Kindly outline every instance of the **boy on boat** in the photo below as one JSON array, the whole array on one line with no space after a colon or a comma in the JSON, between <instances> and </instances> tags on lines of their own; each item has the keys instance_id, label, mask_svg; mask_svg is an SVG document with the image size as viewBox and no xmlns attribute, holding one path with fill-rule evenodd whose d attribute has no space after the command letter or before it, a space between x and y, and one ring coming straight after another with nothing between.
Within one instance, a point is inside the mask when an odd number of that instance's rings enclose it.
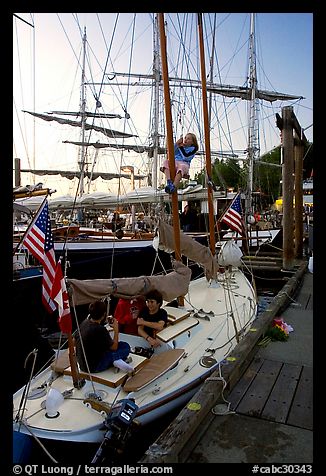
<instances>
[{"instance_id":1,"label":"boy on boat","mask_svg":"<svg viewBox=\"0 0 326 476\"><path fill-rule=\"evenodd\" d=\"M156 333L162 330L166 327L168 318L167 311L161 308L163 302L163 298L161 293L157 290L152 290L146 294L146 307L140 312L137 320L138 328L138 334L148 341L149 345L154 348L161 346L162 342L156 338Z\"/></svg>"},{"instance_id":2,"label":"boy on boat","mask_svg":"<svg viewBox=\"0 0 326 476\"><path fill-rule=\"evenodd\" d=\"M101 372L112 366L130 373L133 373L133 367L126 362L130 352L130 347L128 343L119 341L119 323L114 317L110 323L113 330L113 339L105 326L107 319L107 304L103 301L97 300L89 305L89 316L80 324L80 334L76 336L76 356L81 370L85 372Z\"/></svg>"}]
</instances>

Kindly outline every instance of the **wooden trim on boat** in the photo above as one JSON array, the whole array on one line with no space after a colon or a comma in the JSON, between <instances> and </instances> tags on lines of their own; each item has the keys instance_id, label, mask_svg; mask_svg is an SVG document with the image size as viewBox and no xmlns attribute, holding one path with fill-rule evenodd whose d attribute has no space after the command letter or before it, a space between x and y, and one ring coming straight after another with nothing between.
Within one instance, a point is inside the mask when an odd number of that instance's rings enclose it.
<instances>
[{"instance_id":1,"label":"wooden trim on boat","mask_svg":"<svg viewBox=\"0 0 326 476\"><path fill-rule=\"evenodd\" d=\"M90 373L79 371L80 378L93 381L112 388L115 388L123 384L124 381L128 376L127 372L120 370L117 374L115 367L110 367L104 371L96 373ZM65 375L72 375L69 359L68 351L60 355L56 361L51 364L51 368L56 371ZM135 371L140 370L148 361L147 357L140 356L136 354L132 354L132 365Z\"/></svg>"},{"instance_id":2,"label":"wooden trim on boat","mask_svg":"<svg viewBox=\"0 0 326 476\"><path fill-rule=\"evenodd\" d=\"M191 317L187 317L187 319L184 319L174 324L169 325L161 331L156 334L156 337L163 341L165 343L170 341L187 330L192 328L199 324L199 323L198 319Z\"/></svg>"}]
</instances>

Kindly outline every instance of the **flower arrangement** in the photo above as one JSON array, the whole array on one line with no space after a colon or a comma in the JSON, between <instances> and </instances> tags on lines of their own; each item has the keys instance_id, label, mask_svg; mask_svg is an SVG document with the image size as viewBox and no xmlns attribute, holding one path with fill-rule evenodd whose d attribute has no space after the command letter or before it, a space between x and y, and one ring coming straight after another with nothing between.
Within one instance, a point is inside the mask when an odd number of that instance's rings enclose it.
<instances>
[{"instance_id":1,"label":"flower arrangement","mask_svg":"<svg viewBox=\"0 0 326 476\"><path fill-rule=\"evenodd\" d=\"M264 346L265 346L271 341L284 341L288 340L289 334L289 332L293 331L293 328L289 325L284 322L282 318L275 318L272 323L271 327L268 329L259 345Z\"/></svg>"},{"instance_id":2,"label":"flower arrangement","mask_svg":"<svg viewBox=\"0 0 326 476\"><path fill-rule=\"evenodd\" d=\"M281 326L277 325L274 326L273 326L267 331L266 335L273 341L285 341L287 340L289 336Z\"/></svg>"}]
</instances>

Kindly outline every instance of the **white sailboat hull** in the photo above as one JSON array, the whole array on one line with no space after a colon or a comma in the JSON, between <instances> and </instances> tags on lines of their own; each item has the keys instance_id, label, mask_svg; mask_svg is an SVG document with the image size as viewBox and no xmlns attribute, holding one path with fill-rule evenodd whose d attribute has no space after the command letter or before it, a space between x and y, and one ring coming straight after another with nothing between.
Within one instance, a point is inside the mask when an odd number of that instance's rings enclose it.
<instances>
[{"instance_id":1,"label":"white sailboat hull","mask_svg":"<svg viewBox=\"0 0 326 476\"><path fill-rule=\"evenodd\" d=\"M44 406L45 395L32 399L27 399L24 411L20 406L23 389L16 392L13 398L14 408L14 421L20 408L18 421L14 423L14 430L33 434L39 438L64 441L93 443L102 441L106 430L103 424L106 415L86 405L85 398L94 391L99 392L103 402L112 404L123 398L133 398L138 407L137 420L142 424L147 424L168 412L185 404L198 389L202 383L230 353L237 343L235 332L235 325L240 339L245 335L256 316L256 300L254 290L241 271L235 269L220 275L217 283L209 284L204 277L191 282L188 293L185 297L185 307L191 314L181 322L171 325L162 331L162 346L157 353L162 353L174 349L184 349L184 354L177 364L139 390L126 392L123 388L124 383L115 387L105 382L92 382L88 379L81 389L74 388L71 375L58 375L50 386L61 392L72 390L71 396L65 399L59 409L58 418L47 418ZM31 382L30 389L35 389L47 382L52 370L48 368ZM132 348L136 345L146 346L145 340L140 337L122 334L120 340L128 341ZM111 371L115 380L120 376ZM133 356L134 364L139 356ZM102 373L92 374L100 377Z\"/></svg>"}]
</instances>

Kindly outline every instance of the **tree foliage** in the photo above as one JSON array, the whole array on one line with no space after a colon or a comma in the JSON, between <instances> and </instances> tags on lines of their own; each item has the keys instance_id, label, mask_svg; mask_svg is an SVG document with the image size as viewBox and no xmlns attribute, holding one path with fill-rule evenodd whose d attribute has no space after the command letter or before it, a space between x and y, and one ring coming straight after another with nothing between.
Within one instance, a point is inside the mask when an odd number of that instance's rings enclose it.
<instances>
[{"instance_id":1,"label":"tree foliage","mask_svg":"<svg viewBox=\"0 0 326 476\"><path fill-rule=\"evenodd\" d=\"M242 171L238 161L231 159L216 159L212 167L212 179L214 183L217 187L228 188L233 188L237 189L241 186L242 182ZM206 171L204 169L194 176L196 181L204 186L205 185Z\"/></svg>"},{"instance_id":2,"label":"tree foliage","mask_svg":"<svg viewBox=\"0 0 326 476\"><path fill-rule=\"evenodd\" d=\"M264 155L254 163L253 182L253 192L260 192L261 203L256 205L260 207L268 207L272 205L278 197L282 195L281 183L282 179L281 154L281 146L275 148L270 152ZM212 167L212 179L216 186L224 189L232 187L235 191L240 190L246 190L248 179L248 171L245 161L242 167L236 159L216 159ZM309 143L305 148L303 162L303 179L310 177L313 169L313 144ZM204 168L202 171L195 175L195 180L204 186L206 182L206 172Z\"/></svg>"},{"instance_id":3,"label":"tree foliage","mask_svg":"<svg viewBox=\"0 0 326 476\"><path fill-rule=\"evenodd\" d=\"M281 147L277 147L270 152L262 156L259 161L256 162L254 166L254 191L260 191L264 199L264 206L273 204L278 197L282 194L281 189L282 172L281 161Z\"/></svg>"}]
</instances>

